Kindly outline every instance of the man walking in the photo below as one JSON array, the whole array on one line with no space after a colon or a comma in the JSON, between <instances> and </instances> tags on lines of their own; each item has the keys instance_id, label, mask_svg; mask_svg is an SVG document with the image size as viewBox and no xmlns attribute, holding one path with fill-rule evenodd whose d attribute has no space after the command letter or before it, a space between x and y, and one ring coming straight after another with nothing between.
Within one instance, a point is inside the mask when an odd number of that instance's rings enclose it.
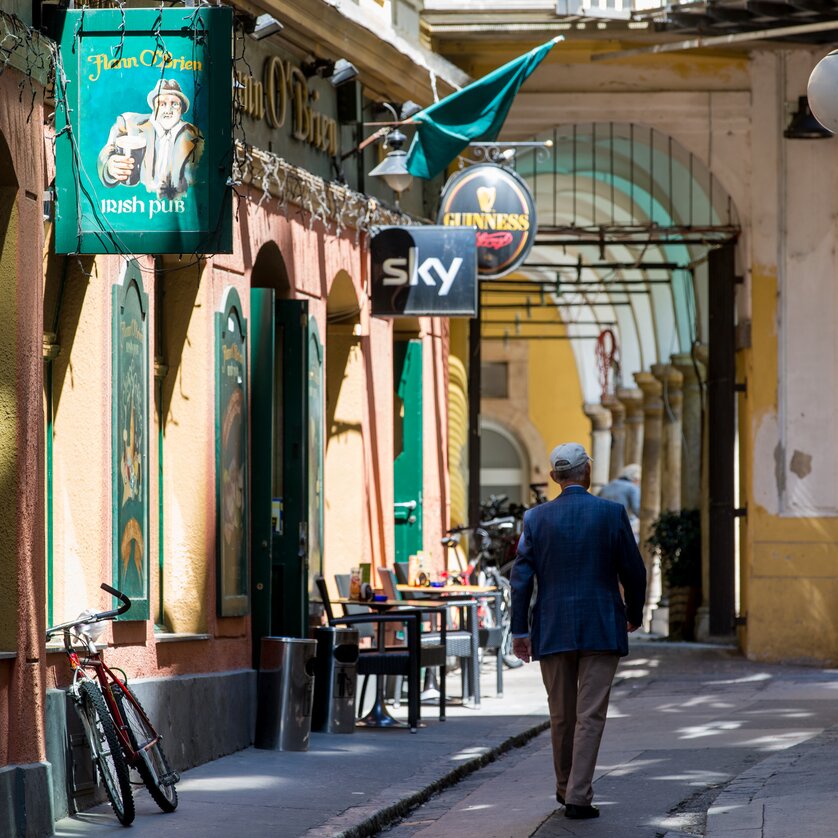
<instances>
[{"instance_id":1,"label":"man walking","mask_svg":"<svg viewBox=\"0 0 838 838\"><path fill-rule=\"evenodd\" d=\"M583 446L568 442L554 449L550 457L552 478L562 489L560 497L526 511L523 530L511 576L513 651L522 661L539 660L548 698L558 803L565 804L565 817L579 819L599 817L599 811L593 804L592 781L604 726L612 681L620 658L628 653L628 634L641 624L647 576L623 505L590 495L591 461ZM530 622L529 609L535 581L537 591Z\"/></svg>"},{"instance_id":2,"label":"man walking","mask_svg":"<svg viewBox=\"0 0 838 838\"><path fill-rule=\"evenodd\" d=\"M639 464L633 463L624 467L617 478L604 486L599 493L599 497L621 503L626 509L636 542L639 536L639 522L641 498L640 484L641 476L641 468Z\"/></svg>"}]
</instances>

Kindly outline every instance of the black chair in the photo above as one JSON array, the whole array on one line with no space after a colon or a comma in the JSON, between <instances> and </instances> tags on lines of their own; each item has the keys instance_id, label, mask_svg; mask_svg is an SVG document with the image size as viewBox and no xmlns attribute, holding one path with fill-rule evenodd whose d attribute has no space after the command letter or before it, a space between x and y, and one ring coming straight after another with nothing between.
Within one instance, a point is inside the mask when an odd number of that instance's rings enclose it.
<instances>
[{"instance_id":1,"label":"black chair","mask_svg":"<svg viewBox=\"0 0 838 838\"><path fill-rule=\"evenodd\" d=\"M322 576L318 576L315 580L330 625L371 625L377 627L377 642L375 648L360 650L357 667L358 675L377 675L376 701L371 711L359 723L373 727L399 727L403 726L389 715L383 702L383 678L389 675L406 676L408 685L408 725L412 733L417 731L421 717L420 694L420 671L422 666L440 668L444 681L445 659L445 635L444 612L438 608L409 609L382 613L355 614L335 617L327 586ZM423 645L421 627L424 613L435 613L440 616L441 638L439 644ZM403 624L406 628L407 644L403 646L387 646L384 635L386 624ZM444 688L440 697L440 721L445 719Z\"/></svg>"},{"instance_id":2,"label":"black chair","mask_svg":"<svg viewBox=\"0 0 838 838\"><path fill-rule=\"evenodd\" d=\"M398 584L405 585L409 584L408 570L409 562L398 562L394 562L394 567Z\"/></svg>"}]
</instances>

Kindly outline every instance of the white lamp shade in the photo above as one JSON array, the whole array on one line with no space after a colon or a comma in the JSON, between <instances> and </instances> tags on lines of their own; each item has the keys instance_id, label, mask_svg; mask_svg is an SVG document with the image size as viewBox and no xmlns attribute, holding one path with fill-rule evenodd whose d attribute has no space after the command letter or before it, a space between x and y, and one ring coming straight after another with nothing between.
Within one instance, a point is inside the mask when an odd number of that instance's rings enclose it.
<instances>
[{"instance_id":1,"label":"white lamp shade","mask_svg":"<svg viewBox=\"0 0 838 838\"><path fill-rule=\"evenodd\" d=\"M406 168L406 152L399 149L390 151L379 165L369 172L370 177L381 177L392 190L398 194L411 186L412 176Z\"/></svg>"},{"instance_id":2,"label":"white lamp shade","mask_svg":"<svg viewBox=\"0 0 838 838\"><path fill-rule=\"evenodd\" d=\"M826 128L833 133L838 133L838 49L827 54L814 68L809 78L807 92L810 109L818 121Z\"/></svg>"}]
</instances>

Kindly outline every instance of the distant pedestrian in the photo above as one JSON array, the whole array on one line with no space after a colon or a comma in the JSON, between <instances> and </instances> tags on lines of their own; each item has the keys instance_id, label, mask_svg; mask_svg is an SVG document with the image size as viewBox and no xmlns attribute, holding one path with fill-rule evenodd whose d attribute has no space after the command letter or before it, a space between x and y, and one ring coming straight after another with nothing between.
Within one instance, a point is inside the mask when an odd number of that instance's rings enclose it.
<instances>
[{"instance_id":1,"label":"distant pedestrian","mask_svg":"<svg viewBox=\"0 0 838 838\"><path fill-rule=\"evenodd\" d=\"M633 463L624 467L616 479L603 486L599 493L599 497L621 503L627 511L632 529L635 535L635 540L638 540L641 496L640 490L641 468L639 464Z\"/></svg>"},{"instance_id":2,"label":"distant pedestrian","mask_svg":"<svg viewBox=\"0 0 838 838\"><path fill-rule=\"evenodd\" d=\"M576 819L598 818L600 812L593 804L592 780L606 717L611 686L620 656L628 654L628 635L641 625L647 577L624 506L590 495L591 461L583 446L568 442L554 449L550 457L552 478L562 489L560 497L525 512L523 528L511 576L513 652L524 661L539 660L549 703L557 801L565 806L565 817ZM535 581L537 590L530 620L529 610ZM623 585L625 603L619 590Z\"/></svg>"}]
</instances>

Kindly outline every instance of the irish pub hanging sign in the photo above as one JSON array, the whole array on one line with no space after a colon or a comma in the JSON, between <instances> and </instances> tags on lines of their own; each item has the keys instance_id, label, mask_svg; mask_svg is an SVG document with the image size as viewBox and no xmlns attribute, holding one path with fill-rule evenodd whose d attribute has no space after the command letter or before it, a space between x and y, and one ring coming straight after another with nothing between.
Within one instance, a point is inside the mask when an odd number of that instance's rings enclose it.
<instances>
[{"instance_id":1,"label":"irish pub hanging sign","mask_svg":"<svg viewBox=\"0 0 838 838\"><path fill-rule=\"evenodd\" d=\"M232 61L232 9L225 7L149 9L68 10L57 15L60 56L56 81L56 251L64 253L207 253L232 252L231 196L227 184L232 162L232 94L230 80Z\"/></svg>"}]
</instances>

